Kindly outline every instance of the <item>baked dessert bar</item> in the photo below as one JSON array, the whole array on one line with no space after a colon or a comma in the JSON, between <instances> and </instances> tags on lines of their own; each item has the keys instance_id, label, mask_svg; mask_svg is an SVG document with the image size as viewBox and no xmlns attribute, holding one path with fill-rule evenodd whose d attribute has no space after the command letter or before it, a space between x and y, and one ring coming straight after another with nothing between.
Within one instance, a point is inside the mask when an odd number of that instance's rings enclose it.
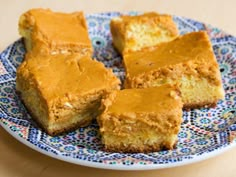
<instances>
[{"instance_id":1,"label":"baked dessert bar","mask_svg":"<svg viewBox=\"0 0 236 177\"><path fill-rule=\"evenodd\" d=\"M210 41L206 32L202 31L198 32L193 32L179 37L172 41L154 46L156 47L142 49L141 51L131 53L124 55L124 61L126 72L125 88L143 88L159 86L165 84L177 85L179 86L185 108L194 108L206 106L211 107L215 106L218 100L224 98L224 91L222 85L219 67L214 54Z\"/></svg>"},{"instance_id":2,"label":"baked dessert bar","mask_svg":"<svg viewBox=\"0 0 236 177\"><path fill-rule=\"evenodd\" d=\"M159 43L169 41L173 39L178 36L178 30L171 16L169 15L161 15L155 12L145 13L141 15L135 16L123 16L111 19L110 26L114 47L122 54L127 52L140 50L141 48L155 45Z\"/></svg>"},{"instance_id":3,"label":"baked dessert bar","mask_svg":"<svg viewBox=\"0 0 236 177\"><path fill-rule=\"evenodd\" d=\"M105 68L103 64L92 59L87 56L83 56L82 58L80 54L65 55L61 54L55 55L36 55L28 52L24 61L17 70L16 87L17 92L19 92L21 98L34 119L41 125L48 134L54 135L75 129L75 128L88 125L94 116L98 115L101 99L112 90L119 89L119 85L120 81L115 77L111 70Z\"/></svg>"},{"instance_id":4,"label":"baked dessert bar","mask_svg":"<svg viewBox=\"0 0 236 177\"><path fill-rule=\"evenodd\" d=\"M85 55L92 56L92 51L93 51L91 42L89 38L86 22L85 18L82 12L66 13L53 12L48 9L33 9L28 11L21 16L19 20L19 33L23 36L25 44L27 51L36 50L36 52L41 53L55 54L62 53L80 53L81 55Z\"/></svg>"},{"instance_id":5,"label":"baked dessert bar","mask_svg":"<svg viewBox=\"0 0 236 177\"><path fill-rule=\"evenodd\" d=\"M132 153L139 152L150 152L159 151L165 149L173 149L177 142L177 135L180 129L180 125L182 121L182 108L183 104L179 95L179 91L169 85L164 85L159 87L142 89L127 89L111 92L106 98L102 100L102 108L105 111L97 118L102 138L106 151L117 152L128 152Z\"/></svg>"}]
</instances>

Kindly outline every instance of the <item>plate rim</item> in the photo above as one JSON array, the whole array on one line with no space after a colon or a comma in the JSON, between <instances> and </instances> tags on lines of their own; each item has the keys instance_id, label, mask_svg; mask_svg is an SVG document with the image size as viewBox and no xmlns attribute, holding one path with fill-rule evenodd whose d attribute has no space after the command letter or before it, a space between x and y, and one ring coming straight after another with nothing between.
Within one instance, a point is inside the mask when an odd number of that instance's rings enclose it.
<instances>
[{"instance_id":1,"label":"plate rim","mask_svg":"<svg viewBox=\"0 0 236 177\"><path fill-rule=\"evenodd\" d=\"M146 170L163 169L176 167L180 166L189 165L195 163L212 158L224 153L225 152L236 147L236 143L234 141L227 145L228 146L223 146L215 150L190 159L186 159L183 161L173 163L165 164L149 164L144 166L144 165L137 164L133 165L129 165L115 164L116 165L111 164L107 164L89 161L87 161L70 157L66 157L57 155L46 151L39 148L25 139L18 136L16 132L10 130L2 121L2 117L0 117L0 124L6 132L8 132L10 135L23 144L36 151L40 153L55 159L67 162L78 165L96 168L102 169L113 170L119 170L130 171L134 170L141 171Z\"/></svg>"}]
</instances>

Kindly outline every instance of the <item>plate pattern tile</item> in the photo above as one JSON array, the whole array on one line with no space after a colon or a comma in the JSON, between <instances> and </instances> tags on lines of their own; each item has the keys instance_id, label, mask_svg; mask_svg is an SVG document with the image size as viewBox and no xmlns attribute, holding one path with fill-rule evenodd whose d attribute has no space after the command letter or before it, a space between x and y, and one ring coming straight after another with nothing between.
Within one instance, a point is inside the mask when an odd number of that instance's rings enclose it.
<instances>
[{"instance_id":1,"label":"plate pattern tile","mask_svg":"<svg viewBox=\"0 0 236 177\"><path fill-rule=\"evenodd\" d=\"M36 149L40 149L40 151L57 158L79 164L103 168L124 169L136 169L141 166L144 169L150 165L154 168L169 167L179 163L187 163L222 150L229 146L236 144L236 82L236 38L225 33L223 31L208 25L189 19L177 16L173 16L181 34L193 31L207 30L212 42L214 51L220 66L224 88L226 93L225 100L219 102L215 109L206 109L192 110L188 112L184 112L184 121L181 126L181 130L178 136L179 141L176 149L171 151L164 151L145 154L141 153L132 154L114 153L104 152L96 121L86 128L81 128L73 132L59 136L52 137L43 132L31 118L20 101L18 96L15 91L15 81L16 69L22 61L25 51L22 39L20 39L11 45L4 51L0 54L0 122L2 126L21 141L30 143ZM94 49L94 58L104 63L106 67L112 68L115 74L123 80L124 78L124 71L120 55L116 52L112 46L111 35L109 31L109 23L111 18L121 15L118 11L109 13L104 13L87 15L87 21L89 29L89 33ZM138 12L128 12L132 15L136 15Z\"/></svg>"}]
</instances>

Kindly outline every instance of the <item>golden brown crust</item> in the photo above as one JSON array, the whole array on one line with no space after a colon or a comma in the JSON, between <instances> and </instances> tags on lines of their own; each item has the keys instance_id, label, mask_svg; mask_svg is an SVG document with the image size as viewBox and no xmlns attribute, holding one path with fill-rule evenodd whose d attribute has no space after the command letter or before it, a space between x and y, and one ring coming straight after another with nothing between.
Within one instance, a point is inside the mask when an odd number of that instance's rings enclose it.
<instances>
[{"instance_id":1,"label":"golden brown crust","mask_svg":"<svg viewBox=\"0 0 236 177\"><path fill-rule=\"evenodd\" d=\"M145 145L145 147L142 147L142 148L138 146L134 147L132 146L128 146L128 147L121 144L120 146L115 146L109 145L111 146L105 146L105 151L110 152L127 153L144 153L157 152L163 150L171 150L175 149L178 141L176 141L174 145L168 144L157 144L149 145Z\"/></svg>"},{"instance_id":2,"label":"golden brown crust","mask_svg":"<svg viewBox=\"0 0 236 177\"><path fill-rule=\"evenodd\" d=\"M219 100L214 101L216 102L208 102L194 103L189 103L184 105L184 110L190 111L188 110L192 109L203 108L203 107L208 108L215 108L217 104L217 101Z\"/></svg>"}]
</instances>

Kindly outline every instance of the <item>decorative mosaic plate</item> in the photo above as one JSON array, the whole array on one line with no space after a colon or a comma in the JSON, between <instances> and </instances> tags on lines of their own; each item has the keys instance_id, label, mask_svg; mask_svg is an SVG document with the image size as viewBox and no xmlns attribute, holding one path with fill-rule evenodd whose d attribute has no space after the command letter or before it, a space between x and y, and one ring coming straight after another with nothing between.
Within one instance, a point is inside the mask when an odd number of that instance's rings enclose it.
<instances>
[{"instance_id":1,"label":"decorative mosaic plate","mask_svg":"<svg viewBox=\"0 0 236 177\"><path fill-rule=\"evenodd\" d=\"M208 25L193 20L175 16L173 16L181 34L193 31L206 30L211 38L213 48L219 64L226 96L224 101L220 101L215 109L197 109L185 112L183 117L184 121L181 126L181 130L178 136L179 141L175 150L150 153L146 154L140 153L131 154L117 153L109 153L103 151L96 121L86 128L81 128L76 131L56 137L52 137L43 132L31 118L24 107L15 91L15 83L16 69L21 62L25 51L22 39L18 40L1 53L0 58L0 123L3 128L20 141L34 149L52 157L73 163L88 166L100 168L130 170L153 169L172 167L196 162L216 155L236 145L236 52L236 38ZM101 61L108 67L112 68L116 75L123 79L124 77L124 70L121 64L121 59L118 53L112 47L111 35L109 29L109 22L111 18L121 15L121 13L115 12L110 13L104 13L87 15L87 20L89 28L89 33L95 50L94 56L97 60ZM128 14L136 15L135 11Z\"/></svg>"}]
</instances>

